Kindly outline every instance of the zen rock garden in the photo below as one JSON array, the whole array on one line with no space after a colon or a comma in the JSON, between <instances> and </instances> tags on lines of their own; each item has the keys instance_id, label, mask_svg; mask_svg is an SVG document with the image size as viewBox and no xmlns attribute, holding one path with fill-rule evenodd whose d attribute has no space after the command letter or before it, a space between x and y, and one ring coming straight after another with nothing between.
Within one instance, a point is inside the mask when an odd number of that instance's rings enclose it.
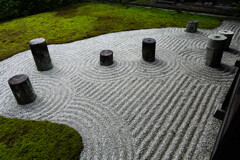
<instances>
[{"instance_id":1,"label":"zen rock garden","mask_svg":"<svg viewBox=\"0 0 240 160\"><path fill-rule=\"evenodd\" d=\"M2 94L6 96L0 100L1 108L1 114L10 117L17 117L22 119L45 120L68 125L75 129L83 136L84 150L80 156L81 159L159 159L163 160L176 159L205 159L210 156L220 125L219 121L212 116L217 107L222 101L236 72L235 61L240 58L239 50L240 36L240 24L230 21L226 21L218 28L212 30L198 29L198 21L188 21L186 28L173 28L138 30L108 34L88 39L60 45L47 45L44 38L33 39L29 43L31 50L20 53L0 63L1 83Z\"/></svg>"},{"instance_id":2,"label":"zen rock garden","mask_svg":"<svg viewBox=\"0 0 240 160\"><path fill-rule=\"evenodd\" d=\"M222 56L224 50L228 50L234 33L232 31L224 30L220 30L218 34L212 34L208 36L208 40L206 50L206 65L217 68L221 66L221 62ZM9 84L12 91L16 99L19 104L27 104L32 102L35 100L36 96L31 84L27 75L21 74L22 75L17 75L9 79ZM44 38L38 38L32 40L29 42L32 54L38 71L45 71L49 70L53 68L52 62L50 57L46 42ZM156 40L151 38L145 38L142 42L142 60L149 62L154 62L155 60ZM109 66L113 64L113 51L109 50L103 50L100 54L100 64L104 66ZM188 21L186 32L195 33L197 32L198 21Z\"/></svg>"}]
</instances>

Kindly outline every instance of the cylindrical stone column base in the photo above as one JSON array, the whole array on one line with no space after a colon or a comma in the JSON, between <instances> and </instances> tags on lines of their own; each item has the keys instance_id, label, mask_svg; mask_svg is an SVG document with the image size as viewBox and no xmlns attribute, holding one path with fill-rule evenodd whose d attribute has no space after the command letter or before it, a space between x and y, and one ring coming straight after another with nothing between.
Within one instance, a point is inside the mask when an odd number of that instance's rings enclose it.
<instances>
[{"instance_id":1,"label":"cylindrical stone column base","mask_svg":"<svg viewBox=\"0 0 240 160\"><path fill-rule=\"evenodd\" d=\"M155 60L155 53L156 43L155 39L149 38L145 38L144 40L143 38L142 45L142 56L143 60L147 61L148 62L154 62Z\"/></svg>"},{"instance_id":2,"label":"cylindrical stone column base","mask_svg":"<svg viewBox=\"0 0 240 160\"><path fill-rule=\"evenodd\" d=\"M189 20L186 28L186 32L194 33L197 32L198 25L198 21L194 20L191 20L190 22Z\"/></svg>"},{"instance_id":3,"label":"cylindrical stone column base","mask_svg":"<svg viewBox=\"0 0 240 160\"><path fill-rule=\"evenodd\" d=\"M218 33L225 36L226 38L227 36L227 39L225 45L224 50L229 50L229 48L232 38L234 34L234 32L227 30L220 30Z\"/></svg>"},{"instance_id":4,"label":"cylindrical stone column base","mask_svg":"<svg viewBox=\"0 0 240 160\"><path fill-rule=\"evenodd\" d=\"M39 71L45 71L49 70L53 68L52 62L49 53L48 48L46 42L44 38L38 38L31 40L29 43L36 66Z\"/></svg>"},{"instance_id":5,"label":"cylindrical stone column base","mask_svg":"<svg viewBox=\"0 0 240 160\"><path fill-rule=\"evenodd\" d=\"M211 66L209 67L217 68L221 66L221 61L225 44L227 38L225 36L218 34L212 34L208 36L207 46L206 51L206 65Z\"/></svg>"},{"instance_id":6,"label":"cylindrical stone column base","mask_svg":"<svg viewBox=\"0 0 240 160\"><path fill-rule=\"evenodd\" d=\"M36 95L31 84L29 79L27 75L21 74L13 77L8 80L8 83L15 97L18 104L22 105L26 104L31 103L36 99Z\"/></svg>"},{"instance_id":7,"label":"cylindrical stone column base","mask_svg":"<svg viewBox=\"0 0 240 160\"><path fill-rule=\"evenodd\" d=\"M100 65L107 66L109 66L113 64L113 51L109 50L103 50L102 52L101 50L100 57Z\"/></svg>"}]
</instances>

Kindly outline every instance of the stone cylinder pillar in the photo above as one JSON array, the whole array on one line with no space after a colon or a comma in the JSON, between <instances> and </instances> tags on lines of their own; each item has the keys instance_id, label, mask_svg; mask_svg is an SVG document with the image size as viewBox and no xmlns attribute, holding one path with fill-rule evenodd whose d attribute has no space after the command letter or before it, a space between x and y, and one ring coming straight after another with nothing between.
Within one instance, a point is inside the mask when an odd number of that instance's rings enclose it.
<instances>
[{"instance_id":1,"label":"stone cylinder pillar","mask_svg":"<svg viewBox=\"0 0 240 160\"><path fill-rule=\"evenodd\" d=\"M49 53L48 48L46 42L44 38L38 38L31 40L29 43L36 66L39 71L45 71L49 70L53 68L52 62Z\"/></svg>"},{"instance_id":2,"label":"stone cylinder pillar","mask_svg":"<svg viewBox=\"0 0 240 160\"><path fill-rule=\"evenodd\" d=\"M225 36L226 38L227 36L227 39L225 45L224 50L229 50L229 48L232 38L234 34L234 32L227 30L220 30L218 33Z\"/></svg>"},{"instance_id":3,"label":"stone cylinder pillar","mask_svg":"<svg viewBox=\"0 0 240 160\"><path fill-rule=\"evenodd\" d=\"M8 80L8 83L15 97L18 104L22 105L26 104L31 103L36 99L36 95L31 84L29 79L27 75L21 74L13 77Z\"/></svg>"},{"instance_id":4,"label":"stone cylinder pillar","mask_svg":"<svg viewBox=\"0 0 240 160\"><path fill-rule=\"evenodd\" d=\"M101 50L100 57L100 65L107 66L114 64L113 63L113 51L109 50L103 50L102 52Z\"/></svg>"},{"instance_id":5,"label":"stone cylinder pillar","mask_svg":"<svg viewBox=\"0 0 240 160\"><path fill-rule=\"evenodd\" d=\"M147 61L148 62L154 62L155 60L155 53L156 43L155 39L149 38L145 38L144 40L143 38L142 45L142 56L143 60Z\"/></svg>"},{"instance_id":6,"label":"stone cylinder pillar","mask_svg":"<svg viewBox=\"0 0 240 160\"><path fill-rule=\"evenodd\" d=\"M194 33L197 32L198 25L198 21L194 20L191 20L190 22L189 20L186 28L186 32Z\"/></svg>"},{"instance_id":7,"label":"stone cylinder pillar","mask_svg":"<svg viewBox=\"0 0 240 160\"><path fill-rule=\"evenodd\" d=\"M212 34L208 36L208 38L206 50L206 65L211 66L209 67L217 68L221 66L221 61L225 44L227 39L225 36L218 34Z\"/></svg>"}]
</instances>

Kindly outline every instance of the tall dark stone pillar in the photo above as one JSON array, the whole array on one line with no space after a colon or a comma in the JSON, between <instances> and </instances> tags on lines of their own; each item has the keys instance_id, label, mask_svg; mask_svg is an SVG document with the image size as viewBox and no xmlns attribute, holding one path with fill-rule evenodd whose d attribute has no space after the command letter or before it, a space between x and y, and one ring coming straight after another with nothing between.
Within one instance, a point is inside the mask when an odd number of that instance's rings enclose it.
<instances>
[{"instance_id":1,"label":"tall dark stone pillar","mask_svg":"<svg viewBox=\"0 0 240 160\"><path fill-rule=\"evenodd\" d=\"M33 57L38 70L41 71L45 71L49 70L53 68L52 62L49 53L48 48L46 42L44 38L36 38L38 39L34 39L29 42L30 47L32 52Z\"/></svg>"},{"instance_id":2,"label":"tall dark stone pillar","mask_svg":"<svg viewBox=\"0 0 240 160\"><path fill-rule=\"evenodd\" d=\"M22 105L26 104L31 103L36 99L36 95L31 84L29 79L27 75L21 74L13 77L8 80L8 83L17 101L17 103Z\"/></svg>"},{"instance_id":3,"label":"tall dark stone pillar","mask_svg":"<svg viewBox=\"0 0 240 160\"><path fill-rule=\"evenodd\" d=\"M229 50L229 48L232 38L234 34L234 32L227 30L222 30L218 32L220 33L218 34L225 35L223 36L227 37L227 39L225 45L224 50Z\"/></svg>"},{"instance_id":4,"label":"tall dark stone pillar","mask_svg":"<svg viewBox=\"0 0 240 160\"><path fill-rule=\"evenodd\" d=\"M145 38L144 40L143 38L142 47L142 56L143 60L147 61L148 62L154 62L155 60L155 55L156 41L154 39L150 38Z\"/></svg>"}]
</instances>

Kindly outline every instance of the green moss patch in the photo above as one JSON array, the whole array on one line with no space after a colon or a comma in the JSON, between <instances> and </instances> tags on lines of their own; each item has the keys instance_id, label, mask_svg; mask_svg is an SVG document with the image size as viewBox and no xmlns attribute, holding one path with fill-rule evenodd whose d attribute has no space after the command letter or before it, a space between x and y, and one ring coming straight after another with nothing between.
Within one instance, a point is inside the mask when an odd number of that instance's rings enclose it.
<instances>
[{"instance_id":1,"label":"green moss patch","mask_svg":"<svg viewBox=\"0 0 240 160\"><path fill-rule=\"evenodd\" d=\"M187 21L192 20L199 20L199 28L206 28L211 29L220 25L221 21L218 19L211 17L187 13L181 13L174 11L169 11L158 9L149 9L141 7L129 7L121 5L115 5L96 3L82 3L84 4L79 4L68 7L62 8L56 11L44 13L22 18L17 19L6 22L2 22L0 26L0 60L5 59L19 52L29 49L28 43L30 39L41 37L45 38L48 44L64 43L79 40L90 37L96 36L102 34L123 31L150 28L180 27L186 27Z\"/></svg>"},{"instance_id":2,"label":"green moss patch","mask_svg":"<svg viewBox=\"0 0 240 160\"><path fill-rule=\"evenodd\" d=\"M28 160L37 159L41 160L45 159L58 160L77 160L83 148L82 139L78 132L71 128L64 125L52 123L47 121L27 121L16 119L11 119L0 117L0 159L9 160Z\"/></svg>"}]
</instances>

